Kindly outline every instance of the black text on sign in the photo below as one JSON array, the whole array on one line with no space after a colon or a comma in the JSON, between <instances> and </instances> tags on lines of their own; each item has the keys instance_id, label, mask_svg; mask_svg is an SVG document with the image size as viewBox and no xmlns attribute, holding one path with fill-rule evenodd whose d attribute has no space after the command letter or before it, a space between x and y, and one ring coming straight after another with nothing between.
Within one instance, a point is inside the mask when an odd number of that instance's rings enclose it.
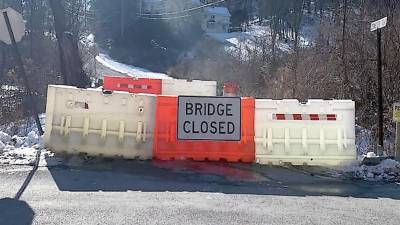
<instances>
[{"instance_id":1,"label":"black text on sign","mask_svg":"<svg viewBox=\"0 0 400 225\"><path fill-rule=\"evenodd\" d=\"M241 135L241 98L219 97L197 97L179 96L178 101L178 128L177 132L179 140L215 140L240 141Z\"/></svg>"}]
</instances>

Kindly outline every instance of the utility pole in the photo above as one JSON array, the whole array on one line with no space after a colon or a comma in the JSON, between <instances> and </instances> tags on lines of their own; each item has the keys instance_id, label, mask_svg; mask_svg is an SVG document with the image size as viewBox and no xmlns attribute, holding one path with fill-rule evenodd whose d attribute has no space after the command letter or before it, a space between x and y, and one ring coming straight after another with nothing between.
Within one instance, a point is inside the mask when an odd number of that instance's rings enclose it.
<instances>
[{"instance_id":1,"label":"utility pole","mask_svg":"<svg viewBox=\"0 0 400 225\"><path fill-rule=\"evenodd\" d=\"M343 66L344 84L344 96L345 98L349 98L350 96L350 90L349 79L347 71L346 58L346 31L347 15L348 1L346 0L344 0L344 7L343 14L344 12L343 18L342 37L342 62Z\"/></svg>"},{"instance_id":2,"label":"utility pole","mask_svg":"<svg viewBox=\"0 0 400 225\"><path fill-rule=\"evenodd\" d=\"M10 20L8 16L7 11L4 11L3 14L6 24L8 32L10 37L14 52L15 58L17 61L18 66L20 69L20 73L23 79L25 86L26 89L28 93L28 100L32 110L34 114L34 118L40 135L43 135L43 131L38 114L38 111L36 105L34 101L34 96L33 98L32 92L29 81L27 78L20 53L18 49L15 37L11 25Z\"/></svg>"},{"instance_id":3,"label":"utility pole","mask_svg":"<svg viewBox=\"0 0 400 225\"><path fill-rule=\"evenodd\" d=\"M377 29L377 57L378 87L378 122L379 128L378 132L379 138L379 143L378 141L379 146L383 147L384 132L383 129L383 104L382 75L382 63L381 42L381 29ZM381 154L381 151L377 153ZM382 150L381 148L380 151Z\"/></svg>"},{"instance_id":4,"label":"utility pole","mask_svg":"<svg viewBox=\"0 0 400 225\"><path fill-rule=\"evenodd\" d=\"M383 99L382 78L382 55L381 44L382 34L381 29L385 27L387 23L387 17L383 18L383 19L376 21L371 24L371 30L372 32L376 31L377 33L377 62L378 84L378 146L377 155L381 156L383 153L384 132L383 125Z\"/></svg>"}]
</instances>

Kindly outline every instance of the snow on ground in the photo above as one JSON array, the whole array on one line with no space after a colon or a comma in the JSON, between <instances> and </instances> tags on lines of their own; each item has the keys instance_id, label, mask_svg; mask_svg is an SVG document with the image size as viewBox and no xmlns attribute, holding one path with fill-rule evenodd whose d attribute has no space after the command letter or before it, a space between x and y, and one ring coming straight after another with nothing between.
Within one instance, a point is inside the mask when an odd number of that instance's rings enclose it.
<instances>
[{"instance_id":1,"label":"snow on ground","mask_svg":"<svg viewBox=\"0 0 400 225\"><path fill-rule=\"evenodd\" d=\"M356 131L356 141L357 155L362 156L362 155L366 155L368 152L373 151L373 147L372 146L373 140L372 131L363 127L356 125L355 129Z\"/></svg>"},{"instance_id":2,"label":"snow on ground","mask_svg":"<svg viewBox=\"0 0 400 225\"><path fill-rule=\"evenodd\" d=\"M144 78L167 79L172 79L166 74L153 72L146 69L134 66L121 63L113 59L108 55L106 50L101 49L97 46L94 34L90 33L81 36L80 41L80 48L83 62L83 66L86 73L90 74L94 78L102 78L106 75L111 76L118 76L138 78Z\"/></svg>"},{"instance_id":3,"label":"snow on ground","mask_svg":"<svg viewBox=\"0 0 400 225\"><path fill-rule=\"evenodd\" d=\"M231 15L229 11L226 7L207 7L207 10L209 14L214 14L230 17Z\"/></svg>"},{"instance_id":4,"label":"snow on ground","mask_svg":"<svg viewBox=\"0 0 400 225\"><path fill-rule=\"evenodd\" d=\"M356 125L355 129L356 133L356 141L357 155L360 156L366 155L368 152L372 152L376 149L375 141L373 137L372 131L361 126L357 125ZM385 155L394 155L395 151L395 142L393 134L385 137L384 143Z\"/></svg>"},{"instance_id":5,"label":"snow on ground","mask_svg":"<svg viewBox=\"0 0 400 225\"><path fill-rule=\"evenodd\" d=\"M262 43L261 42L266 38L270 43L270 28L266 26L254 25L248 27L246 32L217 33L207 33L206 35L218 42L225 45L225 51L237 57L244 59L248 59L252 53L261 51L260 47Z\"/></svg>"},{"instance_id":6,"label":"snow on ground","mask_svg":"<svg viewBox=\"0 0 400 225\"><path fill-rule=\"evenodd\" d=\"M377 181L396 182L400 182L400 162L390 159L383 160L380 164L373 166L362 165L361 163L364 157L372 158L377 156L372 152L374 149L374 142L373 138L372 131L363 127L356 125L355 129L356 133L356 146L358 159L353 164L338 168L334 168L328 173L332 176L337 177L345 177L355 179L359 179L369 181Z\"/></svg>"},{"instance_id":7,"label":"snow on ground","mask_svg":"<svg viewBox=\"0 0 400 225\"><path fill-rule=\"evenodd\" d=\"M225 45L225 50L232 55L242 59L248 59L253 54L262 52L263 45L269 52L271 41L271 29L267 26L253 24L249 26L245 32L218 33L207 33L207 36ZM291 42L287 41L277 40L276 47L283 52L291 52ZM307 37L303 37L299 38L304 45L308 45L309 41Z\"/></svg>"},{"instance_id":8,"label":"snow on ground","mask_svg":"<svg viewBox=\"0 0 400 225\"><path fill-rule=\"evenodd\" d=\"M349 166L344 168L343 171L344 175L348 177L359 179L370 181L377 181L396 182L400 182L400 162L390 159L386 159L379 164L375 166L370 166L355 164Z\"/></svg>"},{"instance_id":9,"label":"snow on ground","mask_svg":"<svg viewBox=\"0 0 400 225\"><path fill-rule=\"evenodd\" d=\"M248 29L244 32L218 33L207 33L206 35L219 42L226 45L225 50L229 53L242 59L247 59L255 52L261 52L262 45L267 45L267 50L271 49L270 48L271 42L271 28L267 25L258 25L258 21L250 21L251 25L246 28ZM300 39L299 37L301 47L309 47L313 44L317 34L318 18L311 16L307 16L303 19L300 34ZM281 51L286 53L291 52L294 41L292 40L279 40L279 37L276 44L277 49L281 50ZM261 42L266 40L266 44Z\"/></svg>"},{"instance_id":10,"label":"snow on ground","mask_svg":"<svg viewBox=\"0 0 400 225\"><path fill-rule=\"evenodd\" d=\"M100 53L96 58L97 70L99 77L103 77L104 75L119 76L127 76L137 78L144 78L165 79L173 79L166 74L160 73L152 72L146 69L125 64L115 61L111 57L104 53Z\"/></svg>"},{"instance_id":11,"label":"snow on ground","mask_svg":"<svg viewBox=\"0 0 400 225\"><path fill-rule=\"evenodd\" d=\"M38 131L33 119L26 119L26 120L15 122L17 123L11 123L6 125L0 126L0 164L17 165L34 165L39 150L40 152L40 159L39 166L53 166L59 164L61 161L61 159L54 157L54 154L43 147L43 138L38 135ZM45 114L41 114L39 117L43 125L44 124L45 118Z\"/></svg>"}]
</instances>

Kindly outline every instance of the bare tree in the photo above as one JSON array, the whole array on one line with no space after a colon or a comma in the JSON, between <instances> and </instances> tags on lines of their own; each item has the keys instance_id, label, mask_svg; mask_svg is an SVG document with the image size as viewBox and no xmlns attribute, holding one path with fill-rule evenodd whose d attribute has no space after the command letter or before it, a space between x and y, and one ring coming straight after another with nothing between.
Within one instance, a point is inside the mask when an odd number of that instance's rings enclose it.
<instances>
[{"instance_id":1,"label":"bare tree","mask_svg":"<svg viewBox=\"0 0 400 225\"><path fill-rule=\"evenodd\" d=\"M89 80L83 70L82 66L82 62L79 53L78 45L78 41L77 36L67 30L65 14L65 9L61 1L62 0L49 0L51 8L53 12L54 20L54 26L58 43L60 53L61 69L63 76L65 84L80 87L85 87L89 84Z\"/></svg>"},{"instance_id":2,"label":"bare tree","mask_svg":"<svg viewBox=\"0 0 400 225\"><path fill-rule=\"evenodd\" d=\"M299 54L300 28L301 24L302 14L303 4L303 0L297 0L299 1L294 1L293 13L294 33L295 37L294 44L294 49L295 55L293 69L293 83L292 87L293 91L293 98L297 98L298 73L298 70Z\"/></svg>"}]
</instances>

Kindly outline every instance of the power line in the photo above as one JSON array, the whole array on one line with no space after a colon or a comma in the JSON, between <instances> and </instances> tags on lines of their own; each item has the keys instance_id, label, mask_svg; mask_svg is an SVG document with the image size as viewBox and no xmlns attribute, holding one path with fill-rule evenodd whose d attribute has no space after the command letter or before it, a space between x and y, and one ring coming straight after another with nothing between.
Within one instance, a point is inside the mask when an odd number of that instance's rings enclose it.
<instances>
[{"instance_id":1,"label":"power line","mask_svg":"<svg viewBox=\"0 0 400 225\"><path fill-rule=\"evenodd\" d=\"M142 16L159 16L170 15L181 14L187 12L195 11L203 8L215 5L221 3L225 2L227 0L222 0L220 1L203 5L196 7L192 7L194 8L187 9L180 11L175 12L159 13L154 14L150 13L141 14L143 13L137 13L137 15Z\"/></svg>"},{"instance_id":2,"label":"power line","mask_svg":"<svg viewBox=\"0 0 400 225\"><path fill-rule=\"evenodd\" d=\"M169 17L144 17L138 16L138 18L150 20L164 20L177 19L189 17L193 16L193 14L189 14L181 16Z\"/></svg>"},{"instance_id":3,"label":"power line","mask_svg":"<svg viewBox=\"0 0 400 225\"><path fill-rule=\"evenodd\" d=\"M169 20L185 18L190 17L197 15L199 15L197 14L201 12L195 12L191 14L187 14L179 16L160 17L150 17L136 16L141 19L154 20Z\"/></svg>"}]
</instances>

